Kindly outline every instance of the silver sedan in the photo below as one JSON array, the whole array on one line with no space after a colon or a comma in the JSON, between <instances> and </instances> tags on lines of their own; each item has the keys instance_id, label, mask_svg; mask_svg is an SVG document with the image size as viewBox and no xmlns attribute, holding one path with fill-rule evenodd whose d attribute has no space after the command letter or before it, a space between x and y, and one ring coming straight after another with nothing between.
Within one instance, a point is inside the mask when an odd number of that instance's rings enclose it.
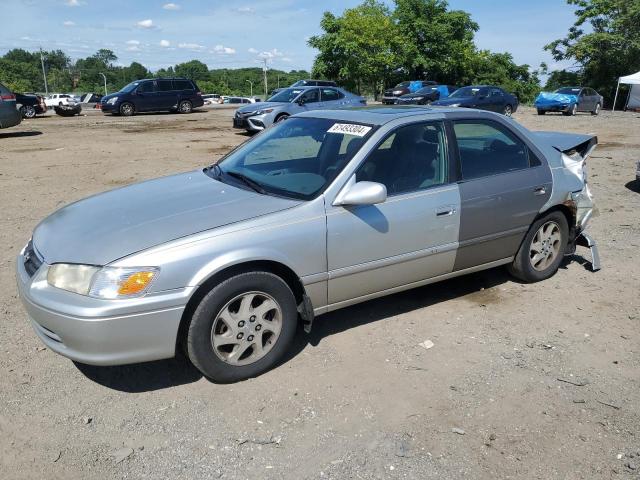
<instances>
[{"instance_id":1,"label":"silver sedan","mask_svg":"<svg viewBox=\"0 0 640 480\"><path fill-rule=\"evenodd\" d=\"M240 129L244 129L250 132L258 132L295 114L318 109L331 109L362 106L366 105L366 100L341 88L329 86L321 87L303 87L283 88L265 102L258 103L239 108L236 112L233 121L233 126Z\"/></svg>"},{"instance_id":2,"label":"silver sedan","mask_svg":"<svg viewBox=\"0 0 640 480\"><path fill-rule=\"evenodd\" d=\"M535 282L554 276L564 256L579 246L591 247L593 269L598 269L597 248L585 230L594 208L587 181L585 161L597 143L595 136L531 131L500 115L476 110L389 107L345 110L319 110L297 115L246 142L215 165L114 190L68 205L41 221L16 261L18 290L36 334L50 349L79 362L100 365L124 364L173 357L181 344L195 366L214 381L231 382L258 375L276 365L291 344L298 325L309 331L316 316L366 300L476 271L505 265L520 281Z\"/></svg>"}]
</instances>

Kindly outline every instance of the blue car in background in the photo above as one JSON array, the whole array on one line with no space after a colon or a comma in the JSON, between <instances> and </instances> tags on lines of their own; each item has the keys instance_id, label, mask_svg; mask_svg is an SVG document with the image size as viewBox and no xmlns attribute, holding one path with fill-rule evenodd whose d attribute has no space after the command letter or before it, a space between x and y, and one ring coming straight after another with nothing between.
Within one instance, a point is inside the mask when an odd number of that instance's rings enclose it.
<instances>
[{"instance_id":1,"label":"blue car in background","mask_svg":"<svg viewBox=\"0 0 640 480\"><path fill-rule=\"evenodd\" d=\"M598 115L603 105L603 97L593 89L588 87L563 87L551 92L541 92L534 102L538 115L543 115L547 112L560 112L568 116L574 116L578 111L585 112L589 112L593 115Z\"/></svg>"},{"instance_id":2,"label":"blue car in background","mask_svg":"<svg viewBox=\"0 0 640 480\"><path fill-rule=\"evenodd\" d=\"M409 93L401 96L397 99L396 104L403 105L427 105L435 101L446 98L458 88L450 85L431 85L420 89L413 93Z\"/></svg>"},{"instance_id":3,"label":"blue car in background","mask_svg":"<svg viewBox=\"0 0 640 480\"><path fill-rule=\"evenodd\" d=\"M505 91L501 88L494 86L479 85L475 86L469 86L460 88L445 98L432 103L433 106L439 106L473 108L483 110L491 111L509 116L516 111L519 104L517 97L514 95Z\"/></svg>"}]
</instances>

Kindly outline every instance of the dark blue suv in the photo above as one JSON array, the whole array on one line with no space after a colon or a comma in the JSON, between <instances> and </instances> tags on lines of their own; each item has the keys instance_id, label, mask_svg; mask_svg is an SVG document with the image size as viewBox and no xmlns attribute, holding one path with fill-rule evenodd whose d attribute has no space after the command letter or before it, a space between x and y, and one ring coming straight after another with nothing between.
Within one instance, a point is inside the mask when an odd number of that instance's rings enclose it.
<instances>
[{"instance_id":1,"label":"dark blue suv","mask_svg":"<svg viewBox=\"0 0 640 480\"><path fill-rule=\"evenodd\" d=\"M118 92L102 97L101 106L103 112L130 116L139 112L162 111L176 111L182 113L189 113L195 108L203 106L204 102L200 91L194 81L183 78L159 78L157 79L145 79L132 82Z\"/></svg>"}]
</instances>

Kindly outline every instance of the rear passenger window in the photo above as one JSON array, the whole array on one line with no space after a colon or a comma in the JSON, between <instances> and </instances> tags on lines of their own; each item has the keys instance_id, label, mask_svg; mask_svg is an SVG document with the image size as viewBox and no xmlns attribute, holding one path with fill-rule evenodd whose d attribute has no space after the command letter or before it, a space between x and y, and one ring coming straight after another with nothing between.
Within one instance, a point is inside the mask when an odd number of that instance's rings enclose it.
<instances>
[{"instance_id":1,"label":"rear passenger window","mask_svg":"<svg viewBox=\"0 0 640 480\"><path fill-rule=\"evenodd\" d=\"M447 179L447 157L444 127L439 123L422 123L401 127L396 130L370 154L356 173L356 180L377 182L385 185L389 195L399 194L419 190L446 183Z\"/></svg>"},{"instance_id":2,"label":"rear passenger window","mask_svg":"<svg viewBox=\"0 0 640 480\"><path fill-rule=\"evenodd\" d=\"M454 122L454 130L457 141L463 179L468 180L528 168L530 164L529 159L529 149L523 142L505 128L493 122L480 121Z\"/></svg>"},{"instance_id":3,"label":"rear passenger window","mask_svg":"<svg viewBox=\"0 0 640 480\"><path fill-rule=\"evenodd\" d=\"M322 101L333 101L341 99L344 96L340 92L334 89L328 88L323 88L322 91Z\"/></svg>"},{"instance_id":4,"label":"rear passenger window","mask_svg":"<svg viewBox=\"0 0 640 480\"><path fill-rule=\"evenodd\" d=\"M175 90L193 90L193 86L192 85L189 81L185 80L175 80L173 81Z\"/></svg>"},{"instance_id":5,"label":"rear passenger window","mask_svg":"<svg viewBox=\"0 0 640 480\"><path fill-rule=\"evenodd\" d=\"M157 83L157 91L162 92L168 91L172 91L173 89L173 85L171 80L158 80Z\"/></svg>"}]
</instances>

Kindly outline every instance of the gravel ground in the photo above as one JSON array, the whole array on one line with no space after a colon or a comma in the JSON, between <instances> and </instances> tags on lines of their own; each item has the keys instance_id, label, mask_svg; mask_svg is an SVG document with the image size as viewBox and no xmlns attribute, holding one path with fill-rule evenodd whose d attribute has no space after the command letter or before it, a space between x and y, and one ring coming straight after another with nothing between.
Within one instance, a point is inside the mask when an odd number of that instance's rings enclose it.
<instances>
[{"instance_id":1,"label":"gravel ground","mask_svg":"<svg viewBox=\"0 0 640 480\"><path fill-rule=\"evenodd\" d=\"M101 368L78 365L45 349L34 335L16 295L13 260L39 220L62 205L91 194L146 179L207 165L247 137L230 128L232 110L218 108L187 115L142 115L131 118L105 117L95 111L76 118L42 117L0 132L0 349L0 474L3 479L183 478L212 479L352 478L427 479L512 478L551 479L640 478L640 259L640 185L633 181L636 160L640 158L640 115L631 113L538 117L532 109L522 108L515 118L532 129L596 133L601 143L589 163L591 185L600 209L590 228L600 247L603 269L597 273L589 272L588 251L580 248L552 279L528 286L515 282L500 268L383 298L320 317L309 337L300 331L289 357L280 367L256 379L232 385L212 385L182 358L130 366ZM435 345L428 350L419 345L427 339Z\"/></svg>"}]
</instances>

